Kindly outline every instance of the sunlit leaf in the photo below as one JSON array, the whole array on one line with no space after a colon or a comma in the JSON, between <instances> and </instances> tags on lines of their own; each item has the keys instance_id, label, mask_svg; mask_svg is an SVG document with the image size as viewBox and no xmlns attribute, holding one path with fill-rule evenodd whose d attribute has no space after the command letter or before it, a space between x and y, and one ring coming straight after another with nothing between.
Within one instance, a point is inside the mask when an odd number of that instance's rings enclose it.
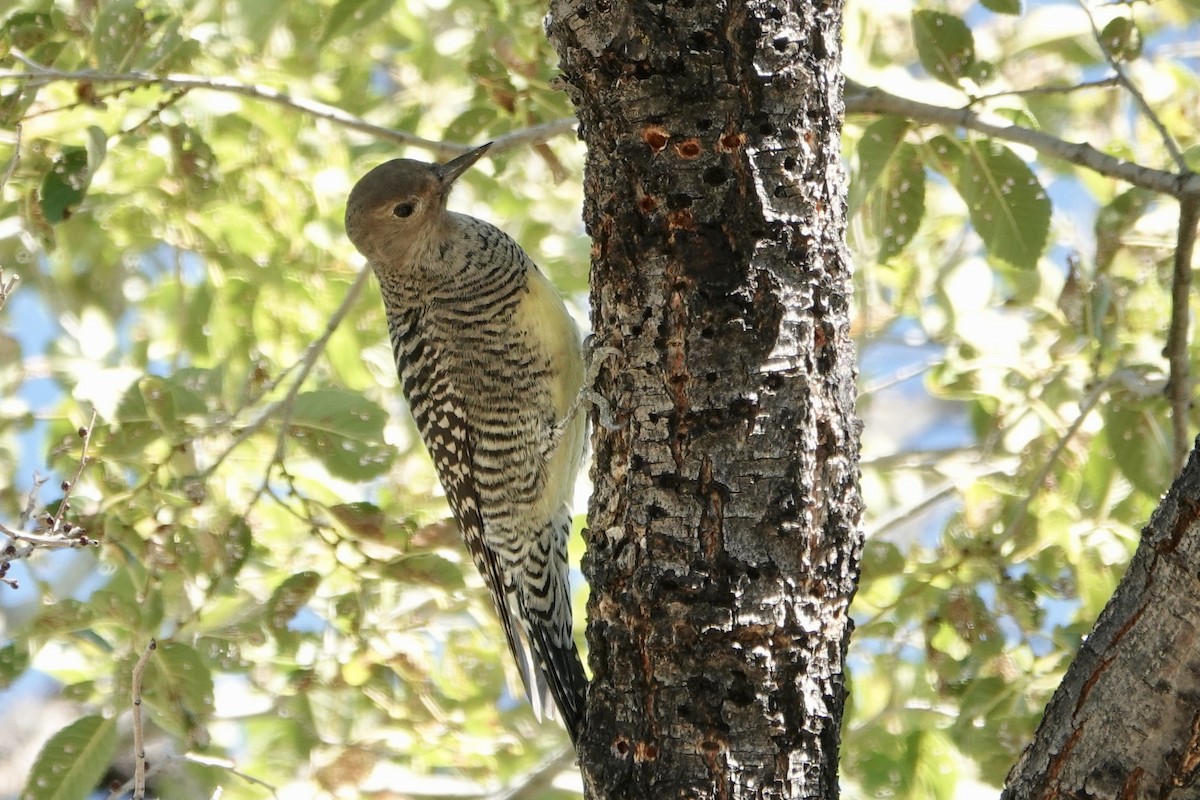
<instances>
[{"instance_id":1,"label":"sunlit leaf","mask_svg":"<svg viewBox=\"0 0 1200 800\"><path fill-rule=\"evenodd\" d=\"M1037 177L1025 162L1009 149L994 140L982 140L969 143L964 152L961 169L956 176L955 185L967 206L972 224L983 240L989 255L1021 268L1033 269L1045 246L1050 222L1051 204Z\"/></svg>"},{"instance_id":2,"label":"sunlit leaf","mask_svg":"<svg viewBox=\"0 0 1200 800\"><path fill-rule=\"evenodd\" d=\"M97 715L84 716L55 733L42 748L20 796L21 800L87 800L108 768L117 746L116 717Z\"/></svg>"},{"instance_id":3,"label":"sunlit leaf","mask_svg":"<svg viewBox=\"0 0 1200 800\"><path fill-rule=\"evenodd\" d=\"M147 30L146 17L136 0L108 0L101 7L93 33L93 44L97 67L104 70L119 71L128 67L144 43Z\"/></svg>"},{"instance_id":4,"label":"sunlit leaf","mask_svg":"<svg viewBox=\"0 0 1200 800\"><path fill-rule=\"evenodd\" d=\"M193 647L181 642L160 642L148 661L143 683L143 697L146 703L156 711L154 723L192 741L207 735L201 730L213 709L213 681L208 667Z\"/></svg>"},{"instance_id":5,"label":"sunlit leaf","mask_svg":"<svg viewBox=\"0 0 1200 800\"><path fill-rule=\"evenodd\" d=\"M394 449L383 441L383 426L387 416L385 411L359 394L338 390L320 390L300 394L295 401L289 427L289 434L334 475L352 480L362 480L384 474L396 456Z\"/></svg>"},{"instance_id":6,"label":"sunlit leaf","mask_svg":"<svg viewBox=\"0 0 1200 800\"><path fill-rule=\"evenodd\" d=\"M961 18L947 13L926 9L919 9L913 12L912 21L913 35L920 61L930 75L942 82L957 87L961 79L970 76L975 63L975 48L973 35Z\"/></svg>"},{"instance_id":7,"label":"sunlit leaf","mask_svg":"<svg viewBox=\"0 0 1200 800\"><path fill-rule=\"evenodd\" d=\"M1170 433L1157 409L1147 404L1135 404L1130 406L1114 406L1104 409L1105 435L1112 454L1124 477L1140 490L1155 496L1161 495L1168 489L1173 477L1169 441Z\"/></svg>"}]
</instances>

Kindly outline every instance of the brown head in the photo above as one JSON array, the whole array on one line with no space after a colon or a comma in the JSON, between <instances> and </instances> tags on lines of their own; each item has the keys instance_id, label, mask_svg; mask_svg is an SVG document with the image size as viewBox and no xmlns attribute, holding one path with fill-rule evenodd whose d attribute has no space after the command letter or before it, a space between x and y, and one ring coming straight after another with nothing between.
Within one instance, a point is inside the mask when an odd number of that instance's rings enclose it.
<instances>
[{"instance_id":1,"label":"brown head","mask_svg":"<svg viewBox=\"0 0 1200 800\"><path fill-rule=\"evenodd\" d=\"M455 181L489 149L491 142L443 164L434 164L408 159L395 159L376 166L359 180L349 195L345 216L345 224L348 236L357 249L377 269L406 263L423 249L441 231L448 195Z\"/></svg>"}]
</instances>

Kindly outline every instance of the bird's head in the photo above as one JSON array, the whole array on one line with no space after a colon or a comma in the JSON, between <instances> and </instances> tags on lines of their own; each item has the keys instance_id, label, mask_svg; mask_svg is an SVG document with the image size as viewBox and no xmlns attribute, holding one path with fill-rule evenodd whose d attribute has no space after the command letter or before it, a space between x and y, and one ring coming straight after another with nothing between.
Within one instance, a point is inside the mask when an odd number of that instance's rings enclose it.
<instances>
[{"instance_id":1,"label":"bird's head","mask_svg":"<svg viewBox=\"0 0 1200 800\"><path fill-rule=\"evenodd\" d=\"M407 159L395 159L376 166L358 181L349 195L345 216L346 233L354 245L377 269L408 261L439 234L449 192L456 180L490 148L490 142L442 165Z\"/></svg>"}]
</instances>

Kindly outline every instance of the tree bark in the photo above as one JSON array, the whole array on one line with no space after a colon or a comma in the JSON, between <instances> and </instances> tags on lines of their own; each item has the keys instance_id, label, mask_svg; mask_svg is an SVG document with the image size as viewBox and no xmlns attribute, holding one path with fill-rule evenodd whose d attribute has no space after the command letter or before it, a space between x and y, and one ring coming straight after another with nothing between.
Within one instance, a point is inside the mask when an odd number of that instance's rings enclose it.
<instances>
[{"instance_id":1,"label":"tree bark","mask_svg":"<svg viewBox=\"0 0 1200 800\"><path fill-rule=\"evenodd\" d=\"M1139 547L1114 596L1097 621L1048 706L1034 740L1011 771L1002 798L1016 800L1039 798L1113 798L1145 800L1195 798L1200 792L1200 649L1197 645L1200 600L1200 449L1195 451L1144 530Z\"/></svg>"},{"instance_id":2,"label":"tree bark","mask_svg":"<svg viewBox=\"0 0 1200 800\"><path fill-rule=\"evenodd\" d=\"M622 427L597 430L585 570L591 585L588 634L593 679L579 757L589 798L836 798L838 742L845 695L843 670L861 545L854 355L847 320L850 289L840 131L842 112L840 60L840 1L794 0L711 2L707 0L552 0L547 25L588 146L584 216L592 241L592 307L597 345L616 347L622 356L607 362L599 385Z\"/></svg>"}]
</instances>

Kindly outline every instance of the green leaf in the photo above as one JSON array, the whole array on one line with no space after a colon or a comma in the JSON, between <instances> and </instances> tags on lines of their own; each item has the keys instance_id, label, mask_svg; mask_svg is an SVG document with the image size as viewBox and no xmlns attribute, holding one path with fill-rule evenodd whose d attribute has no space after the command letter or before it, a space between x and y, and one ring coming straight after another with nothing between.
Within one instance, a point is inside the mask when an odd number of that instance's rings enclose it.
<instances>
[{"instance_id":1,"label":"green leaf","mask_svg":"<svg viewBox=\"0 0 1200 800\"><path fill-rule=\"evenodd\" d=\"M877 257L881 263L900 253L913 238L924 215L925 181L924 166L917 148L903 141L909 126L906 121L888 116L873 124L865 130L857 148L859 172L852 184L850 203L851 213L861 207L871 230L881 245Z\"/></svg>"},{"instance_id":2,"label":"green leaf","mask_svg":"<svg viewBox=\"0 0 1200 800\"><path fill-rule=\"evenodd\" d=\"M96 174L107 153L107 135L99 126L91 125L86 128L87 137L88 169L88 175L92 176Z\"/></svg>"},{"instance_id":3,"label":"green leaf","mask_svg":"<svg viewBox=\"0 0 1200 800\"><path fill-rule=\"evenodd\" d=\"M989 10L998 13L1012 15L1020 15L1022 10L1021 7L1021 0L981 0L981 4Z\"/></svg>"},{"instance_id":4,"label":"green leaf","mask_svg":"<svg viewBox=\"0 0 1200 800\"><path fill-rule=\"evenodd\" d=\"M921 8L913 13L912 23L914 38L920 61L931 76L944 83L957 87L962 77L969 77L975 62L975 51L973 35L962 19L953 15Z\"/></svg>"},{"instance_id":5,"label":"green leaf","mask_svg":"<svg viewBox=\"0 0 1200 800\"><path fill-rule=\"evenodd\" d=\"M154 721L158 725L193 740L213 711L213 682L209 669L194 648L182 642L164 642L150 656L143 682L143 700L157 711Z\"/></svg>"},{"instance_id":6,"label":"green leaf","mask_svg":"<svg viewBox=\"0 0 1200 800\"><path fill-rule=\"evenodd\" d=\"M872 124L864 130L855 150L858 163L858 170L851 182L848 200L848 214L853 217L867 196L874 191L895 155L896 151L910 127L908 121L902 117L885 116Z\"/></svg>"},{"instance_id":7,"label":"green leaf","mask_svg":"<svg viewBox=\"0 0 1200 800\"><path fill-rule=\"evenodd\" d=\"M50 170L44 177L41 189L41 204L44 217L49 223L57 223L68 219L85 195L91 179L88 150L82 147L70 146L64 148Z\"/></svg>"},{"instance_id":8,"label":"green leaf","mask_svg":"<svg viewBox=\"0 0 1200 800\"><path fill-rule=\"evenodd\" d=\"M869 574L872 579L892 575L903 574L907 563L904 555L896 545L890 542L871 540L865 544L863 553L862 568L864 575Z\"/></svg>"},{"instance_id":9,"label":"green leaf","mask_svg":"<svg viewBox=\"0 0 1200 800\"><path fill-rule=\"evenodd\" d=\"M39 636L43 636L80 631L87 629L95 622L95 612L91 605L82 603L73 599L60 600L49 606L37 617L36 626Z\"/></svg>"},{"instance_id":10,"label":"green leaf","mask_svg":"<svg viewBox=\"0 0 1200 800\"><path fill-rule=\"evenodd\" d=\"M332 475L349 480L365 480L384 474L393 462L395 455L394 449L383 441L383 427L388 415L382 408L359 394L342 390L320 390L299 395L294 405L288 433L324 465Z\"/></svg>"},{"instance_id":11,"label":"green leaf","mask_svg":"<svg viewBox=\"0 0 1200 800\"><path fill-rule=\"evenodd\" d=\"M84 800L89 797L109 767L117 746L116 717L106 718L100 715L90 715L79 719L54 734L43 747L30 773L25 787L20 796L21 800Z\"/></svg>"},{"instance_id":12,"label":"green leaf","mask_svg":"<svg viewBox=\"0 0 1200 800\"><path fill-rule=\"evenodd\" d=\"M1141 55L1143 46L1142 34L1136 25L1131 19L1124 17L1116 17L1105 25L1100 36L1101 43L1109 52L1115 61L1126 62L1135 59Z\"/></svg>"},{"instance_id":13,"label":"green leaf","mask_svg":"<svg viewBox=\"0 0 1200 800\"><path fill-rule=\"evenodd\" d=\"M186 71L191 62L200 52L200 43L196 40L179 33L182 22L179 18L172 18L163 29L162 33L154 47L139 60L142 69L152 72Z\"/></svg>"},{"instance_id":14,"label":"green leaf","mask_svg":"<svg viewBox=\"0 0 1200 800\"><path fill-rule=\"evenodd\" d=\"M1145 213L1154 197L1152 193L1145 189L1134 187L1118 195L1097 213L1095 225L1096 247L1096 270L1100 272L1107 270L1123 243L1124 237Z\"/></svg>"},{"instance_id":15,"label":"green leaf","mask_svg":"<svg viewBox=\"0 0 1200 800\"><path fill-rule=\"evenodd\" d=\"M0 29L0 46L9 45L27 53L37 46L50 39L55 33L52 14L42 11L21 11L11 15ZM7 55L7 46L4 51L0 55Z\"/></svg>"},{"instance_id":16,"label":"green leaf","mask_svg":"<svg viewBox=\"0 0 1200 800\"><path fill-rule=\"evenodd\" d=\"M460 589L464 584L463 567L435 553L416 553L399 557L387 563L382 571L384 577L409 585L420 583L431 585L447 590Z\"/></svg>"},{"instance_id":17,"label":"green leaf","mask_svg":"<svg viewBox=\"0 0 1200 800\"><path fill-rule=\"evenodd\" d=\"M145 15L138 6L138 0L107 0L96 19L93 31L93 49L97 67L102 70L120 71L127 68L144 44L147 30Z\"/></svg>"},{"instance_id":18,"label":"green leaf","mask_svg":"<svg viewBox=\"0 0 1200 800\"><path fill-rule=\"evenodd\" d=\"M1169 433L1163 429L1160 409L1145 403L1113 403L1104 406L1105 435L1114 458L1123 475L1138 489L1152 496L1159 496L1167 491L1174 476L1168 442Z\"/></svg>"},{"instance_id":19,"label":"green leaf","mask_svg":"<svg viewBox=\"0 0 1200 800\"><path fill-rule=\"evenodd\" d=\"M7 688L14 680L22 675L30 664L30 656L28 644L24 641L15 640L0 648L0 689Z\"/></svg>"},{"instance_id":20,"label":"green leaf","mask_svg":"<svg viewBox=\"0 0 1200 800\"><path fill-rule=\"evenodd\" d=\"M882 193L875 204L875 225L880 237L879 262L885 262L901 252L912 241L925 214L925 170L917 149L906 142L899 147L897 159L886 177Z\"/></svg>"},{"instance_id":21,"label":"green leaf","mask_svg":"<svg viewBox=\"0 0 1200 800\"><path fill-rule=\"evenodd\" d=\"M378 21L392 4L393 0L339 0L329 13L319 41L323 45L349 28L352 33Z\"/></svg>"},{"instance_id":22,"label":"green leaf","mask_svg":"<svg viewBox=\"0 0 1200 800\"><path fill-rule=\"evenodd\" d=\"M166 379L157 376L147 375L139 380L137 384L147 415L159 430L169 434L173 434L178 432L175 403L173 393Z\"/></svg>"},{"instance_id":23,"label":"green leaf","mask_svg":"<svg viewBox=\"0 0 1200 800\"><path fill-rule=\"evenodd\" d=\"M321 577L317 572L306 571L289 576L276 588L267 604L266 623L274 632L283 632L287 630L288 625L304 605L311 599L320 583Z\"/></svg>"},{"instance_id":24,"label":"green leaf","mask_svg":"<svg viewBox=\"0 0 1200 800\"><path fill-rule=\"evenodd\" d=\"M1046 243L1051 214L1051 204L1039 181L1027 164L1008 148L993 139L968 143L955 185L967 205L972 224L983 240L989 255L1020 268L1033 269Z\"/></svg>"}]
</instances>

